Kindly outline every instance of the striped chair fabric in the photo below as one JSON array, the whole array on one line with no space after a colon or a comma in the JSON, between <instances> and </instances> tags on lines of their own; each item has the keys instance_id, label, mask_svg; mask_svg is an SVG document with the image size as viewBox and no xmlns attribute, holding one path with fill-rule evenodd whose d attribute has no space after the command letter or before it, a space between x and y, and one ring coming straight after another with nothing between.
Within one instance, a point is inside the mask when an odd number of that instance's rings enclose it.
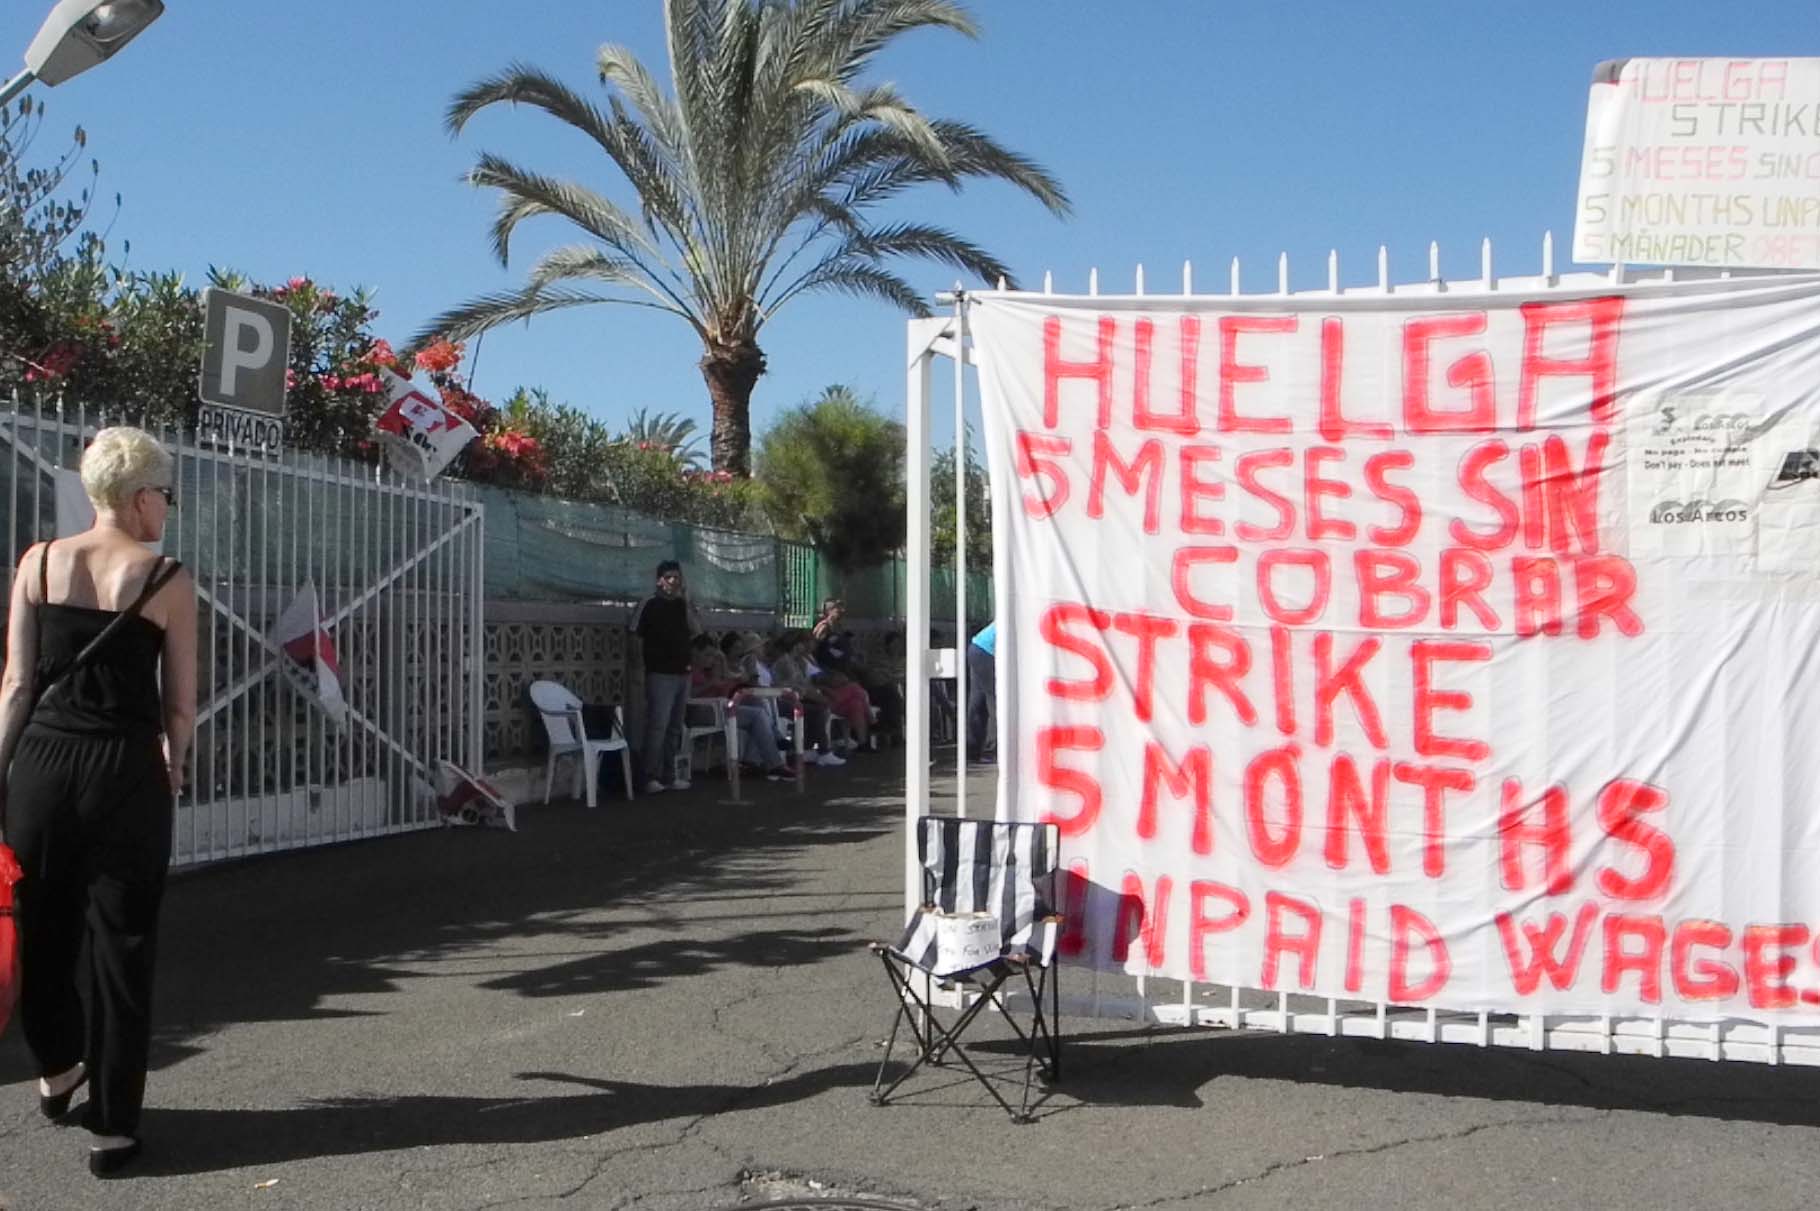
<instances>
[{"instance_id":1,"label":"striped chair fabric","mask_svg":"<svg viewBox=\"0 0 1820 1211\"><path fill-rule=\"evenodd\" d=\"M927 971L936 963L936 929L933 909L949 914L991 912L1000 923L1001 958L1017 955L1038 966L1047 967L1054 958L1058 934L1053 887L1059 860L1059 831L1054 824L1005 822L927 816L918 821L917 844L923 884L923 905L912 916L895 951L905 962Z\"/></svg>"}]
</instances>

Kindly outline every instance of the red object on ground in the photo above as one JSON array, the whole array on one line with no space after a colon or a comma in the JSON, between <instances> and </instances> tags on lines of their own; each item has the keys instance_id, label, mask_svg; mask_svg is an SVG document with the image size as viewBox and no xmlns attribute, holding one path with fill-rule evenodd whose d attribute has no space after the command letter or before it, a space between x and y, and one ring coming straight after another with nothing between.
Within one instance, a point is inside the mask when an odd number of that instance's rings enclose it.
<instances>
[{"instance_id":1,"label":"red object on ground","mask_svg":"<svg viewBox=\"0 0 1820 1211\"><path fill-rule=\"evenodd\" d=\"M0 843L0 1033L4 1032L17 1000L19 988L19 947L14 905L14 885L24 874L12 850Z\"/></svg>"}]
</instances>

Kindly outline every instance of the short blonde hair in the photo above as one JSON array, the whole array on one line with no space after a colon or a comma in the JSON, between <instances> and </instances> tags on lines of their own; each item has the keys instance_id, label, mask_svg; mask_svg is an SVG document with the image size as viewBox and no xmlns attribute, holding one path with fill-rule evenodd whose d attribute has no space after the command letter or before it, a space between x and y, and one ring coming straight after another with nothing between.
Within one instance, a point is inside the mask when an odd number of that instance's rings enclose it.
<instances>
[{"instance_id":1,"label":"short blonde hair","mask_svg":"<svg viewBox=\"0 0 1820 1211\"><path fill-rule=\"evenodd\" d=\"M118 426L100 430L81 457L80 476L86 493L97 508L120 509L129 504L133 495L144 488L169 486L173 459L151 433L134 427Z\"/></svg>"}]
</instances>

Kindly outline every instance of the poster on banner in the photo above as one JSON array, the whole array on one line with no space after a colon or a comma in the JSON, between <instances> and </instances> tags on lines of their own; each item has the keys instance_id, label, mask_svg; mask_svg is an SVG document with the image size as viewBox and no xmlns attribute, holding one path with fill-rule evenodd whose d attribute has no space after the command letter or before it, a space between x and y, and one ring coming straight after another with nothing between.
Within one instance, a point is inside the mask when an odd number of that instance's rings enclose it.
<instances>
[{"instance_id":1,"label":"poster on banner","mask_svg":"<svg viewBox=\"0 0 1820 1211\"><path fill-rule=\"evenodd\" d=\"M1584 262L1744 268L1820 269L1820 58L1730 59L1629 58L1599 64L1590 89L1575 226L1574 259Z\"/></svg>"},{"instance_id":2,"label":"poster on banner","mask_svg":"<svg viewBox=\"0 0 1820 1211\"><path fill-rule=\"evenodd\" d=\"M286 672L303 694L317 703L335 726L345 726L349 709L343 694L338 654L332 637L322 623L316 588L311 580L306 582L275 622L270 637L282 650L289 661Z\"/></svg>"},{"instance_id":3,"label":"poster on banner","mask_svg":"<svg viewBox=\"0 0 1820 1211\"><path fill-rule=\"evenodd\" d=\"M997 537L1000 818L1057 823L1063 843L1064 958L1102 969L1313 995L1472 1011L1820 1022L1820 395L1820 275L1480 295L1132 300L979 295L966 300L979 372Z\"/></svg>"},{"instance_id":4,"label":"poster on banner","mask_svg":"<svg viewBox=\"0 0 1820 1211\"><path fill-rule=\"evenodd\" d=\"M375 428L390 464L398 473L427 482L440 474L477 434L470 424L417 389L410 380L386 370L389 404L375 423Z\"/></svg>"}]
</instances>

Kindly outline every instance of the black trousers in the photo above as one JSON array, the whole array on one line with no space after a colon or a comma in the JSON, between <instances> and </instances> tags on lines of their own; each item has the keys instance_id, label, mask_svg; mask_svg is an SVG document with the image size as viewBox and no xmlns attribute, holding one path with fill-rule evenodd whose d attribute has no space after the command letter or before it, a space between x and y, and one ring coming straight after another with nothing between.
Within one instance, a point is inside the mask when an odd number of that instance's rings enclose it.
<instances>
[{"instance_id":1,"label":"black trousers","mask_svg":"<svg viewBox=\"0 0 1820 1211\"><path fill-rule=\"evenodd\" d=\"M965 645L967 665L968 693L966 726L968 752L971 757L984 757L988 747L996 745L996 715L995 706L996 684L994 655L969 642Z\"/></svg>"},{"instance_id":2,"label":"black trousers","mask_svg":"<svg viewBox=\"0 0 1820 1211\"><path fill-rule=\"evenodd\" d=\"M85 1125L100 1134L136 1136L143 1102L150 1037L150 1013L157 921L170 853L173 804L158 736L110 737L76 736L31 726L22 737L7 779L7 835L26 873L16 889L21 944L20 1023L41 1075L55 1075L85 1060L90 1079Z\"/></svg>"}]
</instances>

